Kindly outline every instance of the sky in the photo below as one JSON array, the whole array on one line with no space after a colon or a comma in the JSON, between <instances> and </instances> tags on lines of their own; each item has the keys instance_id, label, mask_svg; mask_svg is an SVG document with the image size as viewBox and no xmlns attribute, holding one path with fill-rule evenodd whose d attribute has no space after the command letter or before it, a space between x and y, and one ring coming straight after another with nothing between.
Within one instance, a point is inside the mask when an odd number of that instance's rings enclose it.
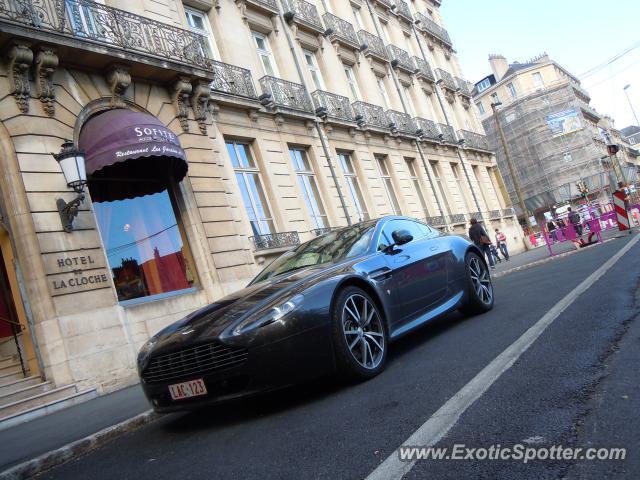
<instances>
[{"instance_id":1,"label":"sky","mask_svg":"<svg viewBox=\"0 0 640 480\"><path fill-rule=\"evenodd\" d=\"M488 54L503 54L511 64L515 61L524 62L533 57L545 52L557 63L579 78L583 87L590 93L592 106L599 112L613 117L616 128L623 128L636 122L622 87L631 84L627 91L636 115L640 116L640 0L610 0L606 1L582 0L443 0L441 10L444 24L451 36L464 75L473 83L492 73L488 60ZM612 59L621 54L620 58L610 63ZM590 73L595 67L602 67Z\"/></svg>"}]
</instances>

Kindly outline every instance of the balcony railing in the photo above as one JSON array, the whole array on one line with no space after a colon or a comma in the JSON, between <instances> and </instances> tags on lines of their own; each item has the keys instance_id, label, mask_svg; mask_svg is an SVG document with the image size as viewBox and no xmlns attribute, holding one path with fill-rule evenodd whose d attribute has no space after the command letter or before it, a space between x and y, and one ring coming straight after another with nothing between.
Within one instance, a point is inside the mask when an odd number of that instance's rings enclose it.
<instances>
[{"instance_id":1,"label":"balcony railing","mask_svg":"<svg viewBox=\"0 0 640 480\"><path fill-rule=\"evenodd\" d=\"M467 148L480 150L485 151L490 151L488 139L486 136L478 133L465 130L458 130L459 137L464 138L464 144Z\"/></svg>"},{"instance_id":2,"label":"balcony railing","mask_svg":"<svg viewBox=\"0 0 640 480\"><path fill-rule=\"evenodd\" d=\"M322 228L317 228L312 230L312 231L316 236L320 236L330 232L332 231L332 228L330 227L326 227Z\"/></svg>"},{"instance_id":3,"label":"balcony railing","mask_svg":"<svg viewBox=\"0 0 640 480\"><path fill-rule=\"evenodd\" d=\"M441 81L442 86L454 92L458 90L458 87L455 81L453 76L448 72L442 69L438 68L436 70L436 75L439 81Z\"/></svg>"},{"instance_id":4,"label":"balcony railing","mask_svg":"<svg viewBox=\"0 0 640 480\"><path fill-rule=\"evenodd\" d=\"M330 118L354 122L354 114L350 102L348 98L333 93L320 90L315 90L311 95L316 109L316 113L321 117L325 115Z\"/></svg>"},{"instance_id":5,"label":"balcony railing","mask_svg":"<svg viewBox=\"0 0 640 480\"><path fill-rule=\"evenodd\" d=\"M445 44L450 47L452 47L452 43L449 35L446 29L445 29L429 18L423 14L419 13L416 16L416 21L419 21L419 27L424 31Z\"/></svg>"},{"instance_id":6,"label":"balcony railing","mask_svg":"<svg viewBox=\"0 0 640 480\"><path fill-rule=\"evenodd\" d=\"M254 5L260 8L267 10L272 13L278 13L278 7L276 1L278 0L244 0L249 4Z\"/></svg>"},{"instance_id":7,"label":"balcony railing","mask_svg":"<svg viewBox=\"0 0 640 480\"><path fill-rule=\"evenodd\" d=\"M418 117L415 120L420 131L421 131L423 138L430 139L436 141L440 141L440 133L436 124L436 123L431 120L426 119Z\"/></svg>"},{"instance_id":8,"label":"balcony railing","mask_svg":"<svg viewBox=\"0 0 640 480\"><path fill-rule=\"evenodd\" d=\"M479 221L482 221L483 219L482 213L478 211L474 212L470 212L469 215L469 219L474 219L474 218Z\"/></svg>"},{"instance_id":9,"label":"balcony railing","mask_svg":"<svg viewBox=\"0 0 640 480\"><path fill-rule=\"evenodd\" d=\"M442 226L446 225L446 218L443 216L433 216L431 217L426 217L425 220L426 223L433 226Z\"/></svg>"},{"instance_id":10,"label":"balcony railing","mask_svg":"<svg viewBox=\"0 0 640 480\"><path fill-rule=\"evenodd\" d=\"M465 80L461 78L455 76L455 80L457 84L459 90L458 91L459 94L469 98L473 97L472 96L472 90L469 83Z\"/></svg>"},{"instance_id":11,"label":"balcony railing","mask_svg":"<svg viewBox=\"0 0 640 480\"><path fill-rule=\"evenodd\" d=\"M515 210L511 207L507 207L509 208L503 209L503 215L504 217L515 216Z\"/></svg>"},{"instance_id":12,"label":"balcony railing","mask_svg":"<svg viewBox=\"0 0 640 480\"><path fill-rule=\"evenodd\" d=\"M264 93L269 95L276 106L306 112L313 113L314 109L312 105L306 90L303 85L270 76L264 76L259 81L261 88Z\"/></svg>"},{"instance_id":13,"label":"balcony railing","mask_svg":"<svg viewBox=\"0 0 640 480\"><path fill-rule=\"evenodd\" d=\"M439 123L438 126L442 135L442 139L445 143L456 144L458 143L455 137L455 133L453 127L445 124Z\"/></svg>"},{"instance_id":14,"label":"balcony railing","mask_svg":"<svg viewBox=\"0 0 640 480\"><path fill-rule=\"evenodd\" d=\"M382 40L378 37L364 30L360 30L358 33L358 37L360 41L361 47L360 47L364 54L373 56L384 62L388 61L387 53Z\"/></svg>"},{"instance_id":15,"label":"balcony railing","mask_svg":"<svg viewBox=\"0 0 640 480\"><path fill-rule=\"evenodd\" d=\"M207 70L211 70L211 61L209 57L206 38L196 33L88 0L11 0L0 2L0 23L12 23L32 29L38 32L53 32L62 36L79 38L89 43L95 43L116 48L122 51L142 54L165 61L175 62L189 66Z\"/></svg>"},{"instance_id":16,"label":"balcony railing","mask_svg":"<svg viewBox=\"0 0 640 480\"><path fill-rule=\"evenodd\" d=\"M413 22L413 17L407 3L403 0L395 0L395 10L399 16L403 17L404 18L410 22Z\"/></svg>"},{"instance_id":17,"label":"balcony railing","mask_svg":"<svg viewBox=\"0 0 640 480\"><path fill-rule=\"evenodd\" d=\"M354 49L359 49L361 44L355 29L352 24L345 20L330 13L325 13L323 16L324 23L327 29L332 31L329 36L330 40L335 40Z\"/></svg>"},{"instance_id":18,"label":"balcony railing","mask_svg":"<svg viewBox=\"0 0 640 480\"><path fill-rule=\"evenodd\" d=\"M253 236L248 239L253 242L256 251L270 249L290 247L295 246L300 244L298 232L295 231L285 232Z\"/></svg>"},{"instance_id":19,"label":"balcony railing","mask_svg":"<svg viewBox=\"0 0 640 480\"><path fill-rule=\"evenodd\" d=\"M493 210L489 212L489 218L492 220L501 218L502 214L501 210Z\"/></svg>"},{"instance_id":20,"label":"balcony railing","mask_svg":"<svg viewBox=\"0 0 640 480\"><path fill-rule=\"evenodd\" d=\"M392 131L398 131L396 132L412 135L416 135L418 130L417 125L411 116L407 114L398 111L392 110L388 110L386 113L387 118L391 127L390 127Z\"/></svg>"},{"instance_id":21,"label":"balcony railing","mask_svg":"<svg viewBox=\"0 0 640 480\"><path fill-rule=\"evenodd\" d=\"M362 126L370 126L388 130L390 123L386 116L383 108L379 106L364 102L363 101L353 102L352 107L358 124Z\"/></svg>"},{"instance_id":22,"label":"balcony railing","mask_svg":"<svg viewBox=\"0 0 640 480\"><path fill-rule=\"evenodd\" d=\"M394 68L398 68L404 70L409 73L412 74L416 72L417 68L410 54L406 51L394 45L387 45L388 58L391 60L391 63Z\"/></svg>"},{"instance_id":23,"label":"balcony railing","mask_svg":"<svg viewBox=\"0 0 640 480\"><path fill-rule=\"evenodd\" d=\"M449 217L449 223L452 224L457 224L466 223L466 219L464 214L455 214L447 216Z\"/></svg>"},{"instance_id":24,"label":"balcony railing","mask_svg":"<svg viewBox=\"0 0 640 480\"><path fill-rule=\"evenodd\" d=\"M211 86L213 90L227 94L254 99L257 99L257 95L250 70L236 66L217 61L212 61L212 65L214 73L214 79Z\"/></svg>"},{"instance_id":25,"label":"balcony railing","mask_svg":"<svg viewBox=\"0 0 640 480\"><path fill-rule=\"evenodd\" d=\"M435 82L435 77L433 71L430 66L428 62L422 58L414 56L413 58L417 68L416 75L425 79L431 82Z\"/></svg>"},{"instance_id":26,"label":"balcony railing","mask_svg":"<svg viewBox=\"0 0 640 480\"><path fill-rule=\"evenodd\" d=\"M285 19L288 21L292 21L311 29L319 33L323 33L325 31L324 26L315 5L312 4L303 0L282 0Z\"/></svg>"},{"instance_id":27,"label":"balcony railing","mask_svg":"<svg viewBox=\"0 0 640 480\"><path fill-rule=\"evenodd\" d=\"M391 9L393 6L391 0L374 0L374 2L376 2L388 9Z\"/></svg>"}]
</instances>

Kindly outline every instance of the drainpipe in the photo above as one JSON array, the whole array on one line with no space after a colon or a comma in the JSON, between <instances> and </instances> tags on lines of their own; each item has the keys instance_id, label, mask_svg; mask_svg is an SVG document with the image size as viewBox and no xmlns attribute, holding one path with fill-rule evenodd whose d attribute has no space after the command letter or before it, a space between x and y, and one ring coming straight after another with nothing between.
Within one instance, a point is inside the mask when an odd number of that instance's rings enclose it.
<instances>
[{"instance_id":1,"label":"drainpipe","mask_svg":"<svg viewBox=\"0 0 640 480\"><path fill-rule=\"evenodd\" d=\"M416 147L428 179L431 188L433 192L440 215L446 220L447 220L446 216L438 198L438 194L429 170L424 154L420 145L420 140L416 139ZM410 115L409 111L402 95L399 82L390 61L388 61L392 78L397 92L400 99L403 110L404 113ZM369 0L366 0L366 4L374 23L374 27L379 38L382 39L381 30L378 23L378 19L371 6Z\"/></svg>"},{"instance_id":2,"label":"drainpipe","mask_svg":"<svg viewBox=\"0 0 640 480\"><path fill-rule=\"evenodd\" d=\"M320 140L330 171L334 183L339 197L340 203L345 215L348 225L352 224L350 217L333 164L329 147L324 131L317 118L314 118L314 124ZM314 105L309 89L304 77L300 62L296 54L294 43L284 17L281 5L278 3L278 16L282 25L290 50L292 54L300 82L304 86L306 94L311 105Z\"/></svg>"},{"instance_id":3,"label":"drainpipe","mask_svg":"<svg viewBox=\"0 0 640 480\"><path fill-rule=\"evenodd\" d=\"M460 152L460 148L455 148L466 179L469 185L472 196L478 212L482 212L467 170L466 165ZM434 89L442 112L446 123L449 127L453 128L454 137L459 144L459 141L456 130L453 127L450 121L439 91L439 86L436 82L436 88ZM423 60L428 62L421 40L420 35L416 28L414 23L412 23L412 29L416 38Z\"/></svg>"}]
</instances>

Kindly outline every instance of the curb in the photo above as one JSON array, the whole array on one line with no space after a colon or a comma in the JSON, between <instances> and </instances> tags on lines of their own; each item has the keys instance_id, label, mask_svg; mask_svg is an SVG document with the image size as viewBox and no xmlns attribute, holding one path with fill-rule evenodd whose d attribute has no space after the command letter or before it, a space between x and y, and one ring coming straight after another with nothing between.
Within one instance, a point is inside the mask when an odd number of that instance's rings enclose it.
<instances>
[{"instance_id":1,"label":"curb","mask_svg":"<svg viewBox=\"0 0 640 480\"><path fill-rule=\"evenodd\" d=\"M95 433L51 451L45 453L37 457L14 466L0 473L0 479L15 480L27 479L91 451L104 445L120 435L131 432L157 419L161 416L152 410L148 410L113 426L107 427Z\"/></svg>"}]
</instances>

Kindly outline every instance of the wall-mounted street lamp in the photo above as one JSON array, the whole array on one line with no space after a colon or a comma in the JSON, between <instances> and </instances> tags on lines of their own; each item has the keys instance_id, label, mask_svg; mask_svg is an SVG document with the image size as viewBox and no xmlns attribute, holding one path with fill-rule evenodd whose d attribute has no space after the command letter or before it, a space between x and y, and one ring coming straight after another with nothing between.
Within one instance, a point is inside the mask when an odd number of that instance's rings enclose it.
<instances>
[{"instance_id":1,"label":"wall-mounted street lamp","mask_svg":"<svg viewBox=\"0 0 640 480\"><path fill-rule=\"evenodd\" d=\"M59 163L65 178L68 187L72 188L79 196L67 203L59 197L56 202L64 231L70 234L73 230L73 222L78 213L79 207L84 199L84 187L87 182L85 166L85 156L84 151L77 149L72 141L66 139L59 154L52 154Z\"/></svg>"}]
</instances>

